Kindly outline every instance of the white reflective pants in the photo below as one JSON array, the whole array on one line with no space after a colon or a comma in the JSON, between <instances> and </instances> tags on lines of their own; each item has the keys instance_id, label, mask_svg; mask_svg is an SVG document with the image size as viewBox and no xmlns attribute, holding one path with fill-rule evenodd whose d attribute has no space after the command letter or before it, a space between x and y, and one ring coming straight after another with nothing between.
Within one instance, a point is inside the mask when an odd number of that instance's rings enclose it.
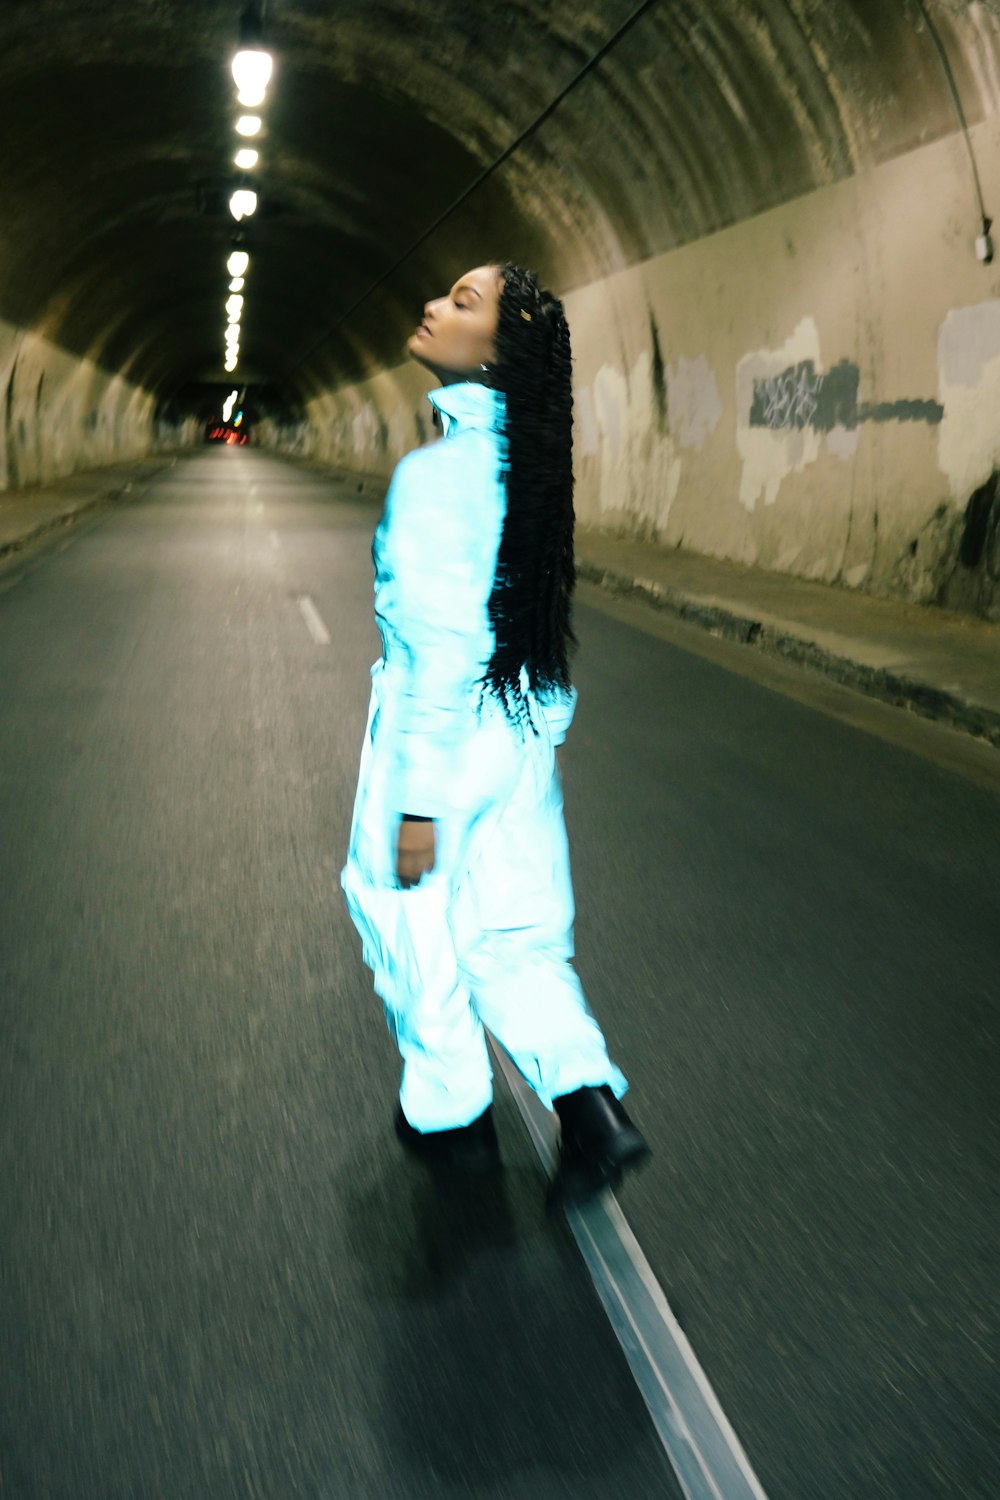
<instances>
[{"instance_id":1,"label":"white reflective pants","mask_svg":"<svg viewBox=\"0 0 1000 1500\"><path fill-rule=\"evenodd\" d=\"M491 1031L548 1108L554 1098L586 1085L609 1084L618 1097L626 1091L626 1079L609 1060L602 1032L590 1012L572 965L574 909L561 788L552 745L542 714L535 714L540 734L520 734L488 703L456 753L449 812L436 821L436 868L412 889L400 889L395 869L398 822L403 810L392 802L393 692L389 671L373 668L373 695L363 747L349 854L340 879L403 1062L400 1100L407 1120L420 1131L459 1127L475 1119L492 1101L492 1074L483 1027Z\"/></svg>"}]
</instances>

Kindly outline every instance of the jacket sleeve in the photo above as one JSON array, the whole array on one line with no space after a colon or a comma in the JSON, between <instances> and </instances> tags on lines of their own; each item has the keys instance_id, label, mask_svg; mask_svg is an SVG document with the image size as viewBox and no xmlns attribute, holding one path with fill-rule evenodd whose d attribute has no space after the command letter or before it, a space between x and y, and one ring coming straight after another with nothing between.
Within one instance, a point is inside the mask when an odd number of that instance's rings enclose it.
<instances>
[{"instance_id":1,"label":"jacket sleeve","mask_svg":"<svg viewBox=\"0 0 1000 1500\"><path fill-rule=\"evenodd\" d=\"M568 692L558 691L540 700L539 706L547 725L552 744L557 747L563 744L574 716L578 695L575 687L571 687Z\"/></svg>"},{"instance_id":2,"label":"jacket sleeve","mask_svg":"<svg viewBox=\"0 0 1000 1500\"><path fill-rule=\"evenodd\" d=\"M431 449L419 450L398 466L387 499L384 556L393 576L383 613L402 656L401 689L395 712L396 754L391 793L396 812L437 818L446 810L448 788L457 768L462 742L470 727L469 679L475 679L484 595L493 580L483 575L492 565L461 487L461 468Z\"/></svg>"}]
</instances>

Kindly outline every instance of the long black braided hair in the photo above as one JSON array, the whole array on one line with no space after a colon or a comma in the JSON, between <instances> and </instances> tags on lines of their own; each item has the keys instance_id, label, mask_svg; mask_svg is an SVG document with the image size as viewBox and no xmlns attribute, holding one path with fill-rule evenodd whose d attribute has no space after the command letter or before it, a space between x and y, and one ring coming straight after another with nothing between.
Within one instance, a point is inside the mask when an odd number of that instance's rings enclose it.
<instances>
[{"instance_id":1,"label":"long black braided hair","mask_svg":"<svg viewBox=\"0 0 1000 1500\"><path fill-rule=\"evenodd\" d=\"M536 275L510 262L497 267L502 281L496 340L497 357L489 382L505 396L508 457L505 472L507 504L488 614L495 633L495 648L483 679L483 688L498 698L511 722L537 730L522 692L521 669L526 667L529 691L540 694L570 687L569 656L576 642L571 623L571 600L575 583L572 445L572 378L570 336L561 301L539 286Z\"/></svg>"}]
</instances>

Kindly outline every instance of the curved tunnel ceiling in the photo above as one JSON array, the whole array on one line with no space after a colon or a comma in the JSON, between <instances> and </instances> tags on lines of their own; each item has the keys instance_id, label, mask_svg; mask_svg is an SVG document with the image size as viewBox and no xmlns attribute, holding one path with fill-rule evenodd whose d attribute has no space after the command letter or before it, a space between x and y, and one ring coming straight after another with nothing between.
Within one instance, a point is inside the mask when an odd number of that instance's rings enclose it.
<instances>
[{"instance_id":1,"label":"curved tunnel ceiling","mask_svg":"<svg viewBox=\"0 0 1000 1500\"><path fill-rule=\"evenodd\" d=\"M445 0L269 0L264 37L276 60L256 181L261 207L245 228L254 268L246 292L241 375L283 387L298 398L397 361L419 306L469 264L507 255L534 264L560 292L691 240L958 129L953 84L970 125L998 107L987 86L1000 32L996 5L920 0L875 4L860 0L665 0L639 7L631 0L525 0L500 6ZM227 279L223 268L235 225L228 213L237 108L229 70L242 6L228 1L6 0L0 12L0 316L166 397L188 381L225 379L220 357ZM583 72L561 103L346 320L342 316ZM587 65L625 25L625 31L594 67Z\"/></svg>"}]
</instances>

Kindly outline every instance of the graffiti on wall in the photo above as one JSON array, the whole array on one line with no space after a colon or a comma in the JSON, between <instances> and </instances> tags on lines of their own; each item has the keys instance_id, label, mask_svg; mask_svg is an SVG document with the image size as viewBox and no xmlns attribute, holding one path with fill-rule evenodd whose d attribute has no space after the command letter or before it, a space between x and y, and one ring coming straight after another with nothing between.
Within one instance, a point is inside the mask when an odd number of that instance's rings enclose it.
<instances>
[{"instance_id":1,"label":"graffiti on wall","mask_svg":"<svg viewBox=\"0 0 1000 1500\"><path fill-rule=\"evenodd\" d=\"M825 373L817 373L813 359L805 359L773 376L754 379L749 418L749 426L773 430L810 428L822 432L830 432L835 428L853 429L864 422L915 421L936 425L942 421L945 410L937 400L904 400L882 403L858 401L860 374L858 366L844 359Z\"/></svg>"}]
</instances>

